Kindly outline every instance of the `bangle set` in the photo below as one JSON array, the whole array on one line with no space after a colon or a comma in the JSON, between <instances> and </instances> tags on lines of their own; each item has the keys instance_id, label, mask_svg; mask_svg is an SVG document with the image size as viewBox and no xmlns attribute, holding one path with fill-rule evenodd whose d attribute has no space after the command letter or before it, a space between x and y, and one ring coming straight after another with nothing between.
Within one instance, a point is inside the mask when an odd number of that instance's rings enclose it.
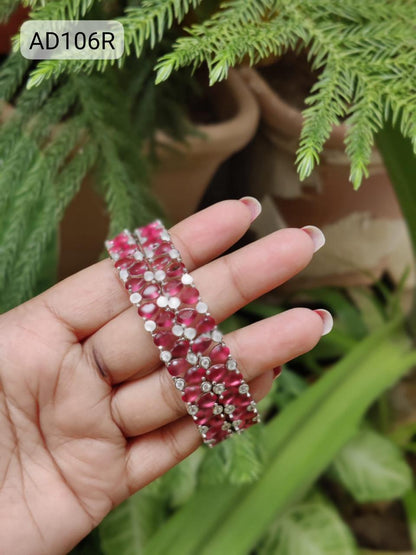
<instances>
[{"instance_id":1,"label":"bangle set","mask_svg":"<svg viewBox=\"0 0 416 555\"><path fill-rule=\"evenodd\" d=\"M159 219L132 232L126 230L105 243L119 276L130 296L130 300L144 321L144 328L151 333L153 341L160 351L160 360L164 363L185 403L188 412L196 423L205 444L211 447L235 433L239 433L260 420L256 404L250 395L248 386L238 369L236 360L231 357L229 349L225 344L221 333L194 283L193 278L186 269L179 252L174 245L168 232Z\"/></svg>"}]
</instances>

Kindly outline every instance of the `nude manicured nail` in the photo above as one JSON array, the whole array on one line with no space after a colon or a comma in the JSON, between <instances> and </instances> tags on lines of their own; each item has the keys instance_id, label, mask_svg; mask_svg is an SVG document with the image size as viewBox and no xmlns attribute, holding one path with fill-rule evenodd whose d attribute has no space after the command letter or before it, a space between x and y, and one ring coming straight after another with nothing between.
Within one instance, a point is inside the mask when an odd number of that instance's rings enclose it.
<instances>
[{"instance_id":1,"label":"nude manicured nail","mask_svg":"<svg viewBox=\"0 0 416 555\"><path fill-rule=\"evenodd\" d=\"M313 312L315 312L320 316L323 322L323 327L322 336L326 335L332 330L333 326L333 318L330 312L324 309L318 309Z\"/></svg>"},{"instance_id":2,"label":"nude manicured nail","mask_svg":"<svg viewBox=\"0 0 416 555\"><path fill-rule=\"evenodd\" d=\"M242 198L239 200L249 208L251 215L251 221L254 221L260 214L262 210L262 207L259 201L255 198L250 196L247 196Z\"/></svg>"},{"instance_id":3,"label":"nude manicured nail","mask_svg":"<svg viewBox=\"0 0 416 555\"><path fill-rule=\"evenodd\" d=\"M277 379L280 375L282 372L282 366L278 366L273 369L274 379Z\"/></svg>"},{"instance_id":4,"label":"nude manicured nail","mask_svg":"<svg viewBox=\"0 0 416 555\"><path fill-rule=\"evenodd\" d=\"M317 252L325 243L325 237L322 231L317 227L312 225L308 225L301 228L304 231L310 236L313 242L314 246L314 252Z\"/></svg>"}]
</instances>

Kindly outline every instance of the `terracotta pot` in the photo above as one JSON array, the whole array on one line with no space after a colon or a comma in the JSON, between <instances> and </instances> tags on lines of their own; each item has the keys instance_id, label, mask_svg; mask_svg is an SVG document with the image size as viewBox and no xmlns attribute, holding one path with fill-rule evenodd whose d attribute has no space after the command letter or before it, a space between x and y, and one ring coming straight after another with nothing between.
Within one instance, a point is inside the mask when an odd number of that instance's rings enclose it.
<instances>
[{"instance_id":1,"label":"terracotta pot","mask_svg":"<svg viewBox=\"0 0 416 555\"><path fill-rule=\"evenodd\" d=\"M298 109L290 105L277 94L256 70L248 67L241 70L241 74L257 97L261 112L261 124L250 153L250 186L253 194L261 197L264 210L254 227L261 236L281 227L290 226L299 227L310 224L323 228L327 241L326 246L315 256L309 267L300 274L297 285L308 286L331 284L339 285L373 283L386 270L398 282L407 268L413 268L412 250L406 227L393 189L379 153L373 149L368 178L364 180L360 189L355 192L349 180L349 162L345 153L344 142L347 126L339 125L334 127L321 156L320 164L309 178L300 183L296 170L295 161L302 124L302 114ZM415 282L413 273L407 281L409 288Z\"/></svg>"},{"instance_id":2,"label":"terracotta pot","mask_svg":"<svg viewBox=\"0 0 416 555\"><path fill-rule=\"evenodd\" d=\"M157 137L161 145L157 152L162 163L152 179L152 188L170 219L174 222L181 220L195 211L209 183L220 164L234 153L241 149L252 139L258 126L259 110L255 97L236 70L231 70L227 80L212 87L210 92L218 123L197 126L198 133L202 136L190 136L185 144L178 142L163 133L158 133Z\"/></svg>"},{"instance_id":3,"label":"terracotta pot","mask_svg":"<svg viewBox=\"0 0 416 555\"><path fill-rule=\"evenodd\" d=\"M195 211L209 182L220 164L233 153L245 146L255 133L259 118L259 110L254 96L237 71L231 71L229 79L211 89L213 104L219 123L198 126L198 132L204 136L191 136L186 144L180 143L162 133L158 133L160 164L152 180L152 187L160 202L173 222L182 219ZM61 253L59 267L59 277L63 278L95 262L102 250L108 227L108 219L103 201L95 191L91 177L87 176L80 190L67 210L60 227L60 239ZM8 104L0 101L0 122L5 121L13 114L14 108Z\"/></svg>"}]
</instances>

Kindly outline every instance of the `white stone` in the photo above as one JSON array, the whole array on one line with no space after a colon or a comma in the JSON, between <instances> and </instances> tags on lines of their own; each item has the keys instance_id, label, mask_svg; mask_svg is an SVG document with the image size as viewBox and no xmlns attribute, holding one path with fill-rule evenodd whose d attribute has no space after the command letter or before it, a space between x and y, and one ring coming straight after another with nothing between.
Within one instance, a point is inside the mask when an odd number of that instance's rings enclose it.
<instances>
[{"instance_id":1,"label":"white stone","mask_svg":"<svg viewBox=\"0 0 416 555\"><path fill-rule=\"evenodd\" d=\"M230 429L231 428L231 424L228 422L224 422L224 424L222 426L222 430L226 431Z\"/></svg>"},{"instance_id":2,"label":"white stone","mask_svg":"<svg viewBox=\"0 0 416 555\"><path fill-rule=\"evenodd\" d=\"M156 281L161 282L165 279L166 275L166 273L162 270L157 270L154 275Z\"/></svg>"},{"instance_id":3,"label":"white stone","mask_svg":"<svg viewBox=\"0 0 416 555\"><path fill-rule=\"evenodd\" d=\"M126 282L129 276L129 272L125 269L122 269L121 271L120 269L119 275L122 281Z\"/></svg>"},{"instance_id":4,"label":"white stone","mask_svg":"<svg viewBox=\"0 0 416 555\"><path fill-rule=\"evenodd\" d=\"M172 259L176 259L180 258L180 254L178 250L176 249L172 249L169 251L169 255Z\"/></svg>"},{"instance_id":5,"label":"white stone","mask_svg":"<svg viewBox=\"0 0 416 555\"><path fill-rule=\"evenodd\" d=\"M229 359L226 364L227 369L231 370L235 370L237 368L237 364L235 360L233 359Z\"/></svg>"},{"instance_id":6,"label":"white stone","mask_svg":"<svg viewBox=\"0 0 416 555\"><path fill-rule=\"evenodd\" d=\"M161 234L160 233L160 238L164 241L170 241L170 235L167 230L163 230Z\"/></svg>"},{"instance_id":7,"label":"white stone","mask_svg":"<svg viewBox=\"0 0 416 555\"><path fill-rule=\"evenodd\" d=\"M218 415L222 413L223 411L223 406L219 404L215 404L213 407L213 413L214 415Z\"/></svg>"},{"instance_id":8,"label":"white stone","mask_svg":"<svg viewBox=\"0 0 416 555\"><path fill-rule=\"evenodd\" d=\"M164 308L168 306L168 298L162 295L157 298L156 303L159 307Z\"/></svg>"},{"instance_id":9,"label":"white stone","mask_svg":"<svg viewBox=\"0 0 416 555\"><path fill-rule=\"evenodd\" d=\"M191 352L187 354L186 359L189 363L193 365L197 363L198 361L198 356L194 353Z\"/></svg>"},{"instance_id":10,"label":"white stone","mask_svg":"<svg viewBox=\"0 0 416 555\"><path fill-rule=\"evenodd\" d=\"M203 393L207 393L211 390L212 386L211 382L207 381L203 381L201 384L201 391L205 392Z\"/></svg>"},{"instance_id":11,"label":"white stone","mask_svg":"<svg viewBox=\"0 0 416 555\"><path fill-rule=\"evenodd\" d=\"M231 414L235 409L235 406L231 404L230 405L226 405L224 408L224 412L227 414Z\"/></svg>"},{"instance_id":12,"label":"white stone","mask_svg":"<svg viewBox=\"0 0 416 555\"><path fill-rule=\"evenodd\" d=\"M199 301L196 306L196 310L197 312L202 314L207 312L208 308L207 304L205 302Z\"/></svg>"},{"instance_id":13,"label":"white stone","mask_svg":"<svg viewBox=\"0 0 416 555\"><path fill-rule=\"evenodd\" d=\"M218 329L214 329L211 334L213 341L217 342L221 342L223 337L223 335Z\"/></svg>"},{"instance_id":14,"label":"white stone","mask_svg":"<svg viewBox=\"0 0 416 555\"><path fill-rule=\"evenodd\" d=\"M144 247L144 251L147 258L152 259L154 255L154 252L152 248L150 247Z\"/></svg>"},{"instance_id":15,"label":"white stone","mask_svg":"<svg viewBox=\"0 0 416 555\"><path fill-rule=\"evenodd\" d=\"M140 302L142 299L142 297L140 293L136 292L130 295L130 302L133 304L141 303Z\"/></svg>"},{"instance_id":16,"label":"white stone","mask_svg":"<svg viewBox=\"0 0 416 555\"><path fill-rule=\"evenodd\" d=\"M213 388L214 393L218 395L220 395L225 391L225 387L224 384L220 383L221 384L216 384Z\"/></svg>"},{"instance_id":17,"label":"white stone","mask_svg":"<svg viewBox=\"0 0 416 555\"><path fill-rule=\"evenodd\" d=\"M193 277L188 273L184 273L181 278L181 282L185 285L188 285L193 283Z\"/></svg>"},{"instance_id":18,"label":"white stone","mask_svg":"<svg viewBox=\"0 0 416 555\"><path fill-rule=\"evenodd\" d=\"M236 420L234 421L233 422L233 426L235 430L238 430L242 423L242 420Z\"/></svg>"},{"instance_id":19,"label":"white stone","mask_svg":"<svg viewBox=\"0 0 416 555\"><path fill-rule=\"evenodd\" d=\"M190 405L187 407L187 411L190 415L195 416L197 414L198 410L198 406L196 405Z\"/></svg>"},{"instance_id":20,"label":"white stone","mask_svg":"<svg viewBox=\"0 0 416 555\"><path fill-rule=\"evenodd\" d=\"M180 306L181 302L179 298L177 297L171 297L169 300L168 304L171 309L176 309Z\"/></svg>"},{"instance_id":21,"label":"white stone","mask_svg":"<svg viewBox=\"0 0 416 555\"><path fill-rule=\"evenodd\" d=\"M135 259L135 260L142 261L143 259L144 258L142 253L138 250L136 250L133 255Z\"/></svg>"},{"instance_id":22,"label":"white stone","mask_svg":"<svg viewBox=\"0 0 416 555\"><path fill-rule=\"evenodd\" d=\"M244 383L239 386L239 393L242 394L247 394L249 392L249 388L248 384Z\"/></svg>"},{"instance_id":23,"label":"white stone","mask_svg":"<svg viewBox=\"0 0 416 555\"><path fill-rule=\"evenodd\" d=\"M113 244L113 241L112 240L109 240L105 241L105 246L107 250L111 250L109 249L112 248ZM112 256L112 254L109 255Z\"/></svg>"},{"instance_id":24,"label":"white stone","mask_svg":"<svg viewBox=\"0 0 416 555\"><path fill-rule=\"evenodd\" d=\"M182 391L184 389L185 385L185 380L182 378L177 378L173 381L175 381L175 386L178 390Z\"/></svg>"},{"instance_id":25,"label":"white stone","mask_svg":"<svg viewBox=\"0 0 416 555\"><path fill-rule=\"evenodd\" d=\"M168 351L162 351L160 354L160 359L164 362L166 363L170 361L172 357L172 354Z\"/></svg>"},{"instance_id":26,"label":"white stone","mask_svg":"<svg viewBox=\"0 0 416 555\"><path fill-rule=\"evenodd\" d=\"M183 335L184 331L183 327L181 325L177 324L175 324L172 328L172 332L175 336L179 337Z\"/></svg>"},{"instance_id":27,"label":"white stone","mask_svg":"<svg viewBox=\"0 0 416 555\"><path fill-rule=\"evenodd\" d=\"M209 357L205 356L200 358L200 366L203 368L207 369L210 367L211 363L211 361Z\"/></svg>"},{"instance_id":28,"label":"white stone","mask_svg":"<svg viewBox=\"0 0 416 555\"><path fill-rule=\"evenodd\" d=\"M204 425L200 426L199 427L200 433L204 435L208 432L209 428L208 426Z\"/></svg>"},{"instance_id":29,"label":"white stone","mask_svg":"<svg viewBox=\"0 0 416 555\"><path fill-rule=\"evenodd\" d=\"M153 272L148 270L144 272L144 276L143 276L145 281L149 282L153 280L154 276Z\"/></svg>"},{"instance_id":30,"label":"white stone","mask_svg":"<svg viewBox=\"0 0 416 555\"><path fill-rule=\"evenodd\" d=\"M191 340L195 338L197 334L196 329L192 328L186 328L184 334L187 339Z\"/></svg>"},{"instance_id":31,"label":"white stone","mask_svg":"<svg viewBox=\"0 0 416 555\"><path fill-rule=\"evenodd\" d=\"M144 326L145 330L149 332L153 332L156 328L157 327L156 324L157 323L152 320L146 320Z\"/></svg>"}]
</instances>

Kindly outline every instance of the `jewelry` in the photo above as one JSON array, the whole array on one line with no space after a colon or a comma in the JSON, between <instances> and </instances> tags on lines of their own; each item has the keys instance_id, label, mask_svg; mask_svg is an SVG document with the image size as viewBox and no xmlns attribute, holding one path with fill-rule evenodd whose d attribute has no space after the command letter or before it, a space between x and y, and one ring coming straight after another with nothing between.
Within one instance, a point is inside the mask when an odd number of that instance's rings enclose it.
<instances>
[{"instance_id":1,"label":"jewelry","mask_svg":"<svg viewBox=\"0 0 416 555\"><path fill-rule=\"evenodd\" d=\"M135 230L134 236L127 230L106 243L107 249L114 262L119 275L130 295L130 301L137 307L139 315L144 319L144 327L152 336L154 342L160 351L160 358L173 378L176 387L179 391L206 444L212 446L228 437L233 433L239 433L260 420L255 402L251 398L248 386L238 369L237 362L231 355L205 303L201 299L192 277L186 270L179 252L175 247L168 232L158 220Z\"/></svg>"}]
</instances>

